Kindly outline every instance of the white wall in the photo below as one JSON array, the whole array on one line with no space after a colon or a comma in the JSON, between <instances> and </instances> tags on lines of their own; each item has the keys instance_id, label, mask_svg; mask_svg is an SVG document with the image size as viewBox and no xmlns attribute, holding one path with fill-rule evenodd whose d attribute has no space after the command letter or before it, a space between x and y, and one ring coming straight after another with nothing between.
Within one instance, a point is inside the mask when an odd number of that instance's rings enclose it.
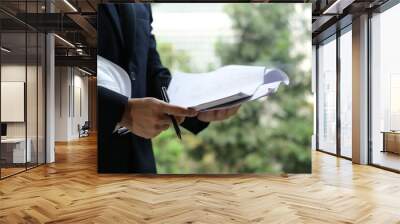
<instances>
[{"instance_id":1,"label":"white wall","mask_svg":"<svg viewBox=\"0 0 400 224\"><path fill-rule=\"evenodd\" d=\"M88 78L83 76L83 73L76 69L71 67L56 67L56 75L55 108L55 117L56 123L55 141L67 141L79 138L78 125L83 125L88 119Z\"/></svg>"},{"instance_id":2,"label":"white wall","mask_svg":"<svg viewBox=\"0 0 400 224\"><path fill-rule=\"evenodd\" d=\"M26 74L26 68L29 75L36 68L32 66L25 67L25 65L11 64L2 65L1 70L1 81L5 82L10 81L26 82L25 78ZM7 133L8 137L25 137L25 122L7 122ZM29 104L32 100L33 102L32 98L36 98L36 89L26 89L29 90L33 90L27 92L28 99L27 100ZM28 113L28 123L34 120L36 124L36 114ZM7 108L1 108L1 110L7 110ZM31 123L28 127L29 128L33 126ZM32 84L36 85L36 82ZM31 105L36 107L36 105Z\"/></svg>"},{"instance_id":3,"label":"white wall","mask_svg":"<svg viewBox=\"0 0 400 224\"><path fill-rule=\"evenodd\" d=\"M25 68L26 69L25 65L11 64L7 65L2 65L1 68L1 81L11 81L26 82L25 78L26 72ZM8 137L25 137L25 122L8 122L7 125L7 133ZM1 110L6 110L6 108L1 108Z\"/></svg>"},{"instance_id":4,"label":"white wall","mask_svg":"<svg viewBox=\"0 0 400 224\"><path fill-rule=\"evenodd\" d=\"M69 117L68 110L69 107L68 102L69 98L68 94L69 82L69 72L68 74L69 69L66 67L56 67L55 70L55 141L68 141L68 115Z\"/></svg>"},{"instance_id":5,"label":"white wall","mask_svg":"<svg viewBox=\"0 0 400 224\"><path fill-rule=\"evenodd\" d=\"M88 78L80 75L83 74L79 72L78 75L76 74L77 70L75 70L74 80L73 84L74 88L74 96L70 96L74 99L74 107L73 109L74 113L72 113L73 116L71 120L71 125L72 129L71 130L71 134L73 138L77 138L79 137L78 128L78 124L83 125L85 121L88 121Z\"/></svg>"}]
</instances>

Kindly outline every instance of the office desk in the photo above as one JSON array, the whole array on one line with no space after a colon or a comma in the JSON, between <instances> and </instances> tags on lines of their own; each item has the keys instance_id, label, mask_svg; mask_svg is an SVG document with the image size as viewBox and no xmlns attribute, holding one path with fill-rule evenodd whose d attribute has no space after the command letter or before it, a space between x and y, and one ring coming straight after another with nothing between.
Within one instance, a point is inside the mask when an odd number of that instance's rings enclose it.
<instances>
[{"instance_id":1,"label":"office desk","mask_svg":"<svg viewBox=\"0 0 400 224\"><path fill-rule=\"evenodd\" d=\"M31 161L31 145L32 143L30 138L27 138L26 142L24 138L7 138L5 139L1 139L1 159L6 161L4 162L7 163L15 163L13 164L29 162ZM25 150L25 146L27 142L26 153Z\"/></svg>"},{"instance_id":2,"label":"office desk","mask_svg":"<svg viewBox=\"0 0 400 224\"><path fill-rule=\"evenodd\" d=\"M383 134L383 148L382 152L390 152L398 154L400 154L400 133L399 131L393 132L395 131L384 131Z\"/></svg>"}]
</instances>

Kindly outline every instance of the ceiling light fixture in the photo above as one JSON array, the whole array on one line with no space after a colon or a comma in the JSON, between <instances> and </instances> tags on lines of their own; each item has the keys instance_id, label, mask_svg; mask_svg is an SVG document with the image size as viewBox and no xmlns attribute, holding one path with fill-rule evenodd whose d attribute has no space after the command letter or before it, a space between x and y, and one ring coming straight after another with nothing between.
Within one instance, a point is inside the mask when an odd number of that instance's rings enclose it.
<instances>
[{"instance_id":1,"label":"ceiling light fixture","mask_svg":"<svg viewBox=\"0 0 400 224\"><path fill-rule=\"evenodd\" d=\"M78 10L67 0L63 0L65 4L69 6L74 12L78 12Z\"/></svg>"},{"instance_id":2,"label":"ceiling light fixture","mask_svg":"<svg viewBox=\"0 0 400 224\"><path fill-rule=\"evenodd\" d=\"M91 73L85 70L78 67L78 71L79 70L84 73L90 76L93 75Z\"/></svg>"},{"instance_id":3,"label":"ceiling light fixture","mask_svg":"<svg viewBox=\"0 0 400 224\"><path fill-rule=\"evenodd\" d=\"M337 0L327 8L322 14L342 14L344 9L346 8L356 0Z\"/></svg>"},{"instance_id":4,"label":"ceiling light fixture","mask_svg":"<svg viewBox=\"0 0 400 224\"><path fill-rule=\"evenodd\" d=\"M1 47L1 51L3 51L7 53L10 53L12 51L4 47Z\"/></svg>"},{"instance_id":5,"label":"ceiling light fixture","mask_svg":"<svg viewBox=\"0 0 400 224\"><path fill-rule=\"evenodd\" d=\"M84 55L84 53L83 49L79 48L77 48L76 51L78 55Z\"/></svg>"},{"instance_id":6,"label":"ceiling light fixture","mask_svg":"<svg viewBox=\"0 0 400 224\"><path fill-rule=\"evenodd\" d=\"M75 45L65 39L60 36L56 34L53 35L63 42L73 48L75 48Z\"/></svg>"}]
</instances>

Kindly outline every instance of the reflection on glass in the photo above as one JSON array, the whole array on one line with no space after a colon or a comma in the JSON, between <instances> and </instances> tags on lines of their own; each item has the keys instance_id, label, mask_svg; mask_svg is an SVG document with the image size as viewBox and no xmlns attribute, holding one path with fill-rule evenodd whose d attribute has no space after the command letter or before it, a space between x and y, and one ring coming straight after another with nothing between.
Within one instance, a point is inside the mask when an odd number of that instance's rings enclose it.
<instances>
[{"instance_id":1,"label":"reflection on glass","mask_svg":"<svg viewBox=\"0 0 400 224\"><path fill-rule=\"evenodd\" d=\"M400 21L400 5L397 5L380 14L377 14L372 17L372 64L371 96L372 144L372 163L393 169L400 170L400 107L399 103L400 89L400 66L398 54L400 51L400 32L393 27L398 27L398 21Z\"/></svg>"},{"instance_id":2,"label":"reflection on glass","mask_svg":"<svg viewBox=\"0 0 400 224\"><path fill-rule=\"evenodd\" d=\"M332 153L336 153L336 41L333 37L333 40L323 45L320 45L318 49L318 62L319 60L318 69L318 104L319 108L318 113L319 117L318 128L318 146L320 150L326 151Z\"/></svg>"},{"instance_id":3,"label":"reflection on glass","mask_svg":"<svg viewBox=\"0 0 400 224\"><path fill-rule=\"evenodd\" d=\"M341 35L340 40L340 109L341 131L341 155L347 157L352 158L352 34L351 30Z\"/></svg>"}]
</instances>

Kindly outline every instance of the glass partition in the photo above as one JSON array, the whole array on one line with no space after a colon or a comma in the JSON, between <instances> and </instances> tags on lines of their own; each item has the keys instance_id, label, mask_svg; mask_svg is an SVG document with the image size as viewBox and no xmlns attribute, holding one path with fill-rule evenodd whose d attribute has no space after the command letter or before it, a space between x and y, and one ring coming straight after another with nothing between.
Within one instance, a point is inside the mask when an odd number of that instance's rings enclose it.
<instances>
[{"instance_id":1,"label":"glass partition","mask_svg":"<svg viewBox=\"0 0 400 224\"><path fill-rule=\"evenodd\" d=\"M1 170L2 178L22 171L26 169L26 162L29 161L31 155L29 150L25 150L31 142L27 142L26 106L26 80L27 70L26 61L27 57L26 46L26 32L1 33L1 35L2 56L1 57L1 112L2 135L1 144Z\"/></svg>"},{"instance_id":2,"label":"glass partition","mask_svg":"<svg viewBox=\"0 0 400 224\"><path fill-rule=\"evenodd\" d=\"M0 179L17 173L36 166L45 162L45 68L45 60L46 56L45 47L45 35L39 31L7 14L0 12L0 37L1 55L0 59L1 103L0 108L1 114L0 118L1 122L0 166ZM27 1L20 1L8 3L2 2L0 6L14 7L18 6L17 16L24 16L23 12L34 13L38 13L43 12L44 1L30 1L27 6Z\"/></svg>"}]
</instances>

